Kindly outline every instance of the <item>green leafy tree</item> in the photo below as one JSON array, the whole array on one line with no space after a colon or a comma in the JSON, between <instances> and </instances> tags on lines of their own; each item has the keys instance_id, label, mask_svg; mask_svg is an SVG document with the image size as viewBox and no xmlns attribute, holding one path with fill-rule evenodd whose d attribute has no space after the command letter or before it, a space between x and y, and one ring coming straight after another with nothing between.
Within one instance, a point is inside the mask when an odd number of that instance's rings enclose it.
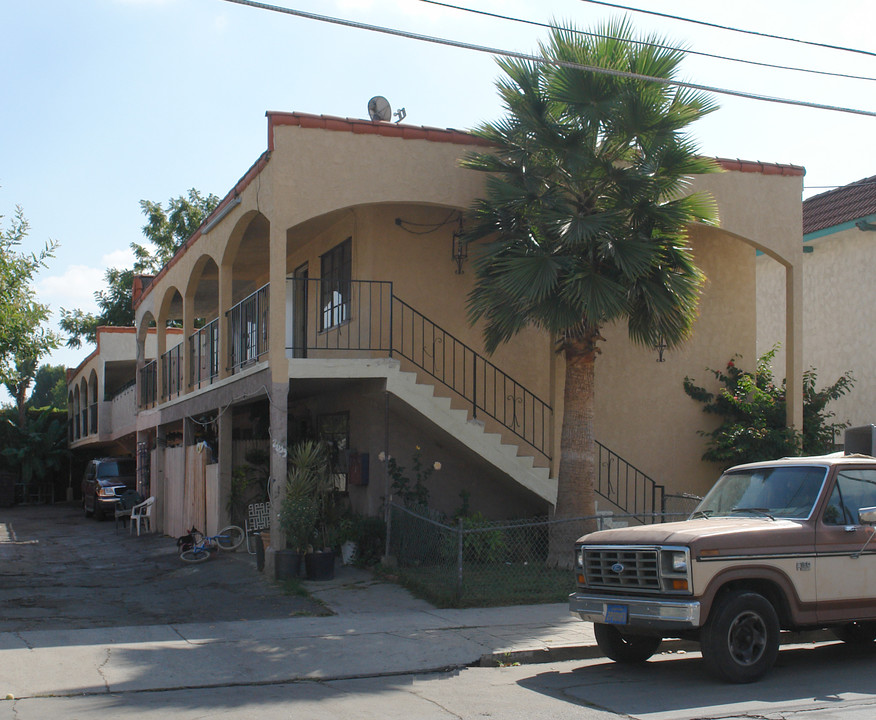
<instances>
[{"instance_id":1,"label":"green leafy tree","mask_svg":"<svg viewBox=\"0 0 876 720\"><path fill-rule=\"evenodd\" d=\"M12 442L1 451L7 465L17 470L24 485L47 479L61 468L64 460L68 455L66 421L50 410L46 410L35 417L27 416L24 422L15 426L7 419L11 433Z\"/></svg>"},{"instance_id":2,"label":"green leafy tree","mask_svg":"<svg viewBox=\"0 0 876 720\"><path fill-rule=\"evenodd\" d=\"M67 347L80 348L83 341L94 345L98 326L126 327L134 325L134 312L132 300L133 281L135 274L154 274L173 257L176 252L195 232L218 204L219 198L212 194L205 196L195 189L189 189L188 194L169 199L166 210L160 203L141 199L140 206L147 220L142 230L149 244L130 243L135 255L134 269L109 268L105 275L106 289L95 292L94 296L99 309L99 313L89 313L80 309L68 310L62 308L60 326L68 336Z\"/></svg>"},{"instance_id":3,"label":"green leafy tree","mask_svg":"<svg viewBox=\"0 0 876 720\"><path fill-rule=\"evenodd\" d=\"M66 410L67 404L66 368L62 365L47 365L43 364L37 370L34 378L33 391L28 401L28 406L35 409L50 408Z\"/></svg>"},{"instance_id":4,"label":"green leafy tree","mask_svg":"<svg viewBox=\"0 0 876 720\"><path fill-rule=\"evenodd\" d=\"M686 229L691 222L715 222L715 205L709 197L687 194L690 176L717 170L714 162L701 156L687 134L688 125L715 109L711 100L703 94L671 86L685 53L656 36L637 41L630 24L622 19L585 35L572 28L554 28L539 52L545 63L503 59L498 62L506 75L496 83L508 115L501 121L483 125L474 132L492 144L490 151L470 154L464 166L487 174L486 195L471 208L465 242L483 241L473 262L477 280L468 303L471 322L484 321L485 348L491 352L529 325L551 332L565 360L565 382L556 517L593 516L596 457L593 427L595 365L603 326L625 321L632 342L649 347L662 340L671 348L687 340L692 330L703 278L690 253ZM571 561L572 537L580 528L552 532L549 563L568 565ZM581 65L665 79L666 83L588 71Z\"/></svg>"},{"instance_id":5,"label":"green leafy tree","mask_svg":"<svg viewBox=\"0 0 876 720\"><path fill-rule=\"evenodd\" d=\"M58 346L60 339L58 335L44 326L51 314L47 305L37 302L33 283L39 270L47 266L47 260L53 257L57 244L54 240L47 242L39 252L28 253L18 250L28 233L29 225L20 207L16 207L16 212L9 225L0 224L0 382L18 388L26 379L28 386L39 358ZM30 380L24 376L30 371Z\"/></svg>"},{"instance_id":6,"label":"green leafy tree","mask_svg":"<svg viewBox=\"0 0 876 720\"><path fill-rule=\"evenodd\" d=\"M137 243L130 243L136 257L134 269L139 273L155 273L169 261L180 247L190 238L219 203L219 198L213 194L203 195L193 187L187 194L168 200L166 211L160 203L144 200L140 201L141 208L147 219L147 223L143 228L143 232L151 244L152 249Z\"/></svg>"},{"instance_id":7,"label":"green leafy tree","mask_svg":"<svg viewBox=\"0 0 876 720\"><path fill-rule=\"evenodd\" d=\"M36 372L37 359L30 353L16 352L13 367L7 374L7 378L4 382L4 386L12 398L17 410L19 426L24 427L27 406L26 402L27 394Z\"/></svg>"},{"instance_id":8,"label":"green leafy tree","mask_svg":"<svg viewBox=\"0 0 876 720\"><path fill-rule=\"evenodd\" d=\"M828 403L848 393L855 383L851 371L845 372L833 383L820 390L816 390L817 372L811 368L803 374L803 432L785 425L786 383L775 383L771 367L777 349L773 348L758 359L755 372L742 370L737 364L740 356L736 355L723 370L708 369L721 386L715 393L697 385L687 376L683 384L686 394L703 405L703 412L722 417L722 423L712 431L699 431L700 435L707 438L707 450L702 456L704 460L718 462L727 467L738 464L798 455L817 455L833 451L836 435L849 424L832 421L836 414L827 410Z\"/></svg>"},{"instance_id":9,"label":"green leafy tree","mask_svg":"<svg viewBox=\"0 0 876 720\"><path fill-rule=\"evenodd\" d=\"M96 343L97 328L103 326L125 327L134 325L134 312L132 298L134 271L111 268L105 271L106 289L97 291L93 294L100 310L97 314L87 313L80 309L72 310L61 309L60 327L68 336L66 343L69 348L80 348L83 341L92 344Z\"/></svg>"}]
</instances>

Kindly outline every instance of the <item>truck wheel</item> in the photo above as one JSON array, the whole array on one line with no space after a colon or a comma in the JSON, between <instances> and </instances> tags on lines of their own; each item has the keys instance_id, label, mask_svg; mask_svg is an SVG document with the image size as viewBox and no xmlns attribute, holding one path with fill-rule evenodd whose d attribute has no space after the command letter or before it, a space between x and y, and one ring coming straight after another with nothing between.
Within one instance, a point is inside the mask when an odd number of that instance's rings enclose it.
<instances>
[{"instance_id":1,"label":"truck wheel","mask_svg":"<svg viewBox=\"0 0 876 720\"><path fill-rule=\"evenodd\" d=\"M775 662L779 647L779 625L777 615L771 603L760 594L744 590L729 593L720 599L712 609L709 619L703 628L700 639L703 658L710 672L721 679L736 683L745 683L755 681L767 673Z\"/></svg>"},{"instance_id":2,"label":"truck wheel","mask_svg":"<svg viewBox=\"0 0 876 720\"><path fill-rule=\"evenodd\" d=\"M834 635L840 640L854 647L863 649L876 648L873 641L876 641L876 622L853 622L831 628Z\"/></svg>"},{"instance_id":3,"label":"truck wheel","mask_svg":"<svg viewBox=\"0 0 876 720\"><path fill-rule=\"evenodd\" d=\"M605 624L595 623L594 628L595 637L599 647L608 658L617 662L627 664L636 664L645 662L655 653L662 641L662 637L656 636L623 634L614 626Z\"/></svg>"}]
</instances>

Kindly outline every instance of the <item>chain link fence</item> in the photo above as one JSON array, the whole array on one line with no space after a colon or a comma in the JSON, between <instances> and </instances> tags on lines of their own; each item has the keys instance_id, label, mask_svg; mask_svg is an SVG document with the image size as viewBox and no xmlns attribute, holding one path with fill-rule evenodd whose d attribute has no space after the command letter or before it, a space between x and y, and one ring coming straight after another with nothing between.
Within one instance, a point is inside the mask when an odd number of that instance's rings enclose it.
<instances>
[{"instance_id":1,"label":"chain link fence","mask_svg":"<svg viewBox=\"0 0 876 720\"><path fill-rule=\"evenodd\" d=\"M667 521L687 519L703 498L691 493L671 494L664 494L663 505L663 514Z\"/></svg>"},{"instance_id":2,"label":"chain link fence","mask_svg":"<svg viewBox=\"0 0 876 720\"><path fill-rule=\"evenodd\" d=\"M393 504L390 509L387 546L397 565L396 571L402 584L439 607L455 607L564 602L575 588L573 565L574 543L577 538L596 529L640 524L639 516L601 514L597 516L561 520L535 519L492 521L478 515L450 520L438 513L424 509L416 510ZM688 514L679 500L677 512L649 516L653 523L687 518Z\"/></svg>"}]
</instances>

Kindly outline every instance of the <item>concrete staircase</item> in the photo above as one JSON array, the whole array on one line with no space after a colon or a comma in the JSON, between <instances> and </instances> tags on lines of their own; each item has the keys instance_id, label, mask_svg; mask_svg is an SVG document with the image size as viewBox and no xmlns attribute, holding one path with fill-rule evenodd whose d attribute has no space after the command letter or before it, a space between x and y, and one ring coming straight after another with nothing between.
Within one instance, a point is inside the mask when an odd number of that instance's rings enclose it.
<instances>
[{"instance_id":1,"label":"concrete staircase","mask_svg":"<svg viewBox=\"0 0 876 720\"><path fill-rule=\"evenodd\" d=\"M469 411L452 407L451 398L435 394L435 384L418 382L417 373L403 371L398 360L389 358L369 359L296 359L289 362L289 378L309 378L342 379L385 378L387 391L395 396L521 485L552 504L556 502L557 480L550 477L548 468L534 466L534 456L522 454L520 446L506 442L500 433L486 432L483 422L471 418Z\"/></svg>"}]
</instances>

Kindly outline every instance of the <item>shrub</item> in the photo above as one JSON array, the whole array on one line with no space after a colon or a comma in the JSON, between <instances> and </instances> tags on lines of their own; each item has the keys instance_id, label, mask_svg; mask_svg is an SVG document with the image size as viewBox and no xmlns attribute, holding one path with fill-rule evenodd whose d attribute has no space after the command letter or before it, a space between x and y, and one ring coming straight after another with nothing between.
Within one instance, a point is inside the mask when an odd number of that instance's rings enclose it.
<instances>
[{"instance_id":1,"label":"shrub","mask_svg":"<svg viewBox=\"0 0 876 720\"><path fill-rule=\"evenodd\" d=\"M770 367L777 351L776 346L758 359L755 373L738 368L737 361L741 356L737 355L728 362L724 370L707 369L722 386L714 393L694 384L691 378L685 377L683 385L686 394L704 404L703 412L723 417L722 425L711 431L698 431L707 441L707 449L701 458L728 466L744 463L802 454L822 454L834 450L834 436L849 424L829 421L835 414L826 410L827 403L848 393L854 384L852 373L848 370L832 384L819 391L815 389L818 374L811 368L803 373L803 432L786 426L786 389L784 380L779 384L774 381Z\"/></svg>"}]
</instances>

